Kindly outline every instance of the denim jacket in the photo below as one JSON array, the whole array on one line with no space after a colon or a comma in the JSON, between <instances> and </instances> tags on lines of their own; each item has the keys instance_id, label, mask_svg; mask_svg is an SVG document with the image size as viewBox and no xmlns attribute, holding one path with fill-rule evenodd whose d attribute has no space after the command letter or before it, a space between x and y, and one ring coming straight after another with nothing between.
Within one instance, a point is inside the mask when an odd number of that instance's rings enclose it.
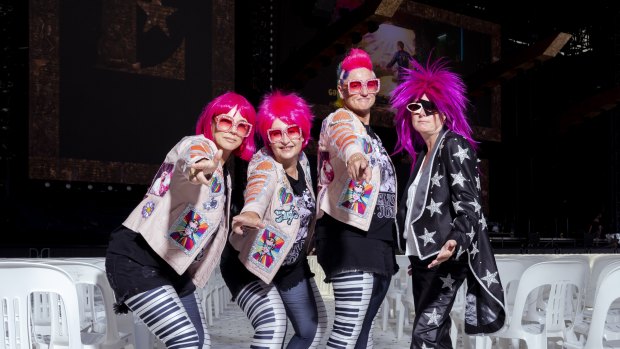
<instances>
[{"instance_id":1,"label":"denim jacket","mask_svg":"<svg viewBox=\"0 0 620 349\"><path fill-rule=\"evenodd\" d=\"M199 287L204 287L219 259L226 241L230 208L231 180L229 175L225 177L221 164L214 172L208 185L189 182L190 166L200 160L212 158L218 149L213 142L201 135L183 137L168 153L144 198L125 220L123 225L141 234L152 249L170 265L179 275L190 269L195 284ZM225 181L227 190L223 190Z\"/></svg>"},{"instance_id":2,"label":"denim jacket","mask_svg":"<svg viewBox=\"0 0 620 349\"><path fill-rule=\"evenodd\" d=\"M232 246L239 251L239 258L246 268L267 284L271 283L294 243L300 226L299 214L295 202L292 189L281 164L274 159L266 147L255 153L248 167L248 182L244 194L245 203L241 212L252 211L259 215L266 227L262 229L247 232L243 235L232 233L230 239ZM307 189L314 200L314 195L308 160L302 151L299 155L299 162L303 168ZM314 231L315 219L310 222L306 244L313 239L311 235Z\"/></svg>"},{"instance_id":3,"label":"denim jacket","mask_svg":"<svg viewBox=\"0 0 620 349\"><path fill-rule=\"evenodd\" d=\"M372 142L364 126L357 116L342 107L331 114L323 120L318 147L318 183L317 218L321 217L324 212L338 220L365 231L369 229L377 201L381 180L381 170L379 166L372 166L372 158L377 150L373 148ZM359 152L364 155L372 168L372 177L370 183L364 181L356 183L348 175L346 165L351 156Z\"/></svg>"}]
</instances>

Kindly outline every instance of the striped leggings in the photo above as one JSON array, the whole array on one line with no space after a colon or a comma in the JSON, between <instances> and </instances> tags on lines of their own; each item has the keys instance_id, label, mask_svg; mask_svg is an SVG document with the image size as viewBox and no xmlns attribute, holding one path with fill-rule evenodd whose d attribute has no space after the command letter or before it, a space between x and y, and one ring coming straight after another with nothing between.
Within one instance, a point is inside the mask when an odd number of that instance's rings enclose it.
<instances>
[{"instance_id":1,"label":"striped leggings","mask_svg":"<svg viewBox=\"0 0 620 349\"><path fill-rule=\"evenodd\" d=\"M195 349L210 349L210 338L207 332L205 318L198 296L195 292L184 297L180 298L172 286L163 286L141 293L130 298L125 301L127 305L161 341L170 349L190 348Z\"/></svg>"},{"instance_id":2,"label":"striped leggings","mask_svg":"<svg viewBox=\"0 0 620 349\"><path fill-rule=\"evenodd\" d=\"M389 287L391 277L361 271L359 272L348 272L337 274L331 279L335 298L335 315L332 330L327 343L327 348L344 349L356 349L373 348L373 342L372 331L375 317L384 299Z\"/></svg>"},{"instance_id":3,"label":"striped leggings","mask_svg":"<svg viewBox=\"0 0 620 349\"><path fill-rule=\"evenodd\" d=\"M314 279L306 279L288 291L280 291L272 284L268 285L261 281L253 281L246 285L238 294L236 301L251 322L254 329L254 334L250 347L252 349L283 349L287 328L287 316L290 321L295 333L285 348L290 349L298 349L317 348L326 331L327 323L327 317L325 307Z\"/></svg>"}]
</instances>

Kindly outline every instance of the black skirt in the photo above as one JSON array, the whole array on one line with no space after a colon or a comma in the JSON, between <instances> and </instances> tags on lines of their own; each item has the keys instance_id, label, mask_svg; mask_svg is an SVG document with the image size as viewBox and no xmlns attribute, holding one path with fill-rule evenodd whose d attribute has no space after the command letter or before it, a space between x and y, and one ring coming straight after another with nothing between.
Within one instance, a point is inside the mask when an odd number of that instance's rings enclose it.
<instances>
[{"instance_id":1,"label":"black skirt","mask_svg":"<svg viewBox=\"0 0 620 349\"><path fill-rule=\"evenodd\" d=\"M168 285L172 286L181 298L194 292L196 288L192 281L192 277L187 271L180 275L165 261L155 253L141 235L128 228L121 226L111 233L105 261L106 274L111 287L115 293L116 301L114 308L117 313L127 313L129 309L124 302L129 298L155 288Z\"/></svg>"},{"instance_id":2,"label":"black skirt","mask_svg":"<svg viewBox=\"0 0 620 349\"><path fill-rule=\"evenodd\" d=\"M220 268L223 278L232 295L233 302L241 290L249 283L260 279L249 271L238 258L239 253L228 241L221 256ZM272 282L279 291L287 291L299 284L302 280L311 278L315 275L311 271L308 263L306 254L302 253L294 263L287 265L282 265L276 274Z\"/></svg>"}]
</instances>

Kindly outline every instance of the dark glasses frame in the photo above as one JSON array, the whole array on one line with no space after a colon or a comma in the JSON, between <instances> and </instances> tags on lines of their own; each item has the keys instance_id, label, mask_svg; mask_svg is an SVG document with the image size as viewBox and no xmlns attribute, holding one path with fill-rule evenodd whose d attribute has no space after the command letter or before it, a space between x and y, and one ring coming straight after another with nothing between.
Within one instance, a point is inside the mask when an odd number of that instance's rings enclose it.
<instances>
[{"instance_id":1,"label":"dark glasses frame","mask_svg":"<svg viewBox=\"0 0 620 349\"><path fill-rule=\"evenodd\" d=\"M233 117L225 114L220 114L215 117L215 125L217 130L223 132L233 132L237 135L243 138L248 138L251 133L253 125L246 121L242 120L235 122ZM244 134L239 133L238 125L243 125L248 127L247 132ZM220 122L223 119L230 121L231 125L230 127L223 127L220 123Z\"/></svg>"},{"instance_id":2,"label":"dark glasses frame","mask_svg":"<svg viewBox=\"0 0 620 349\"><path fill-rule=\"evenodd\" d=\"M381 83L380 79L376 78L372 78L374 79L362 80L352 80L348 81L346 87L349 92L349 94L360 94L364 88L366 89L367 93L371 94L375 94L379 92L381 87ZM376 82L377 86L376 91L370 91L368 88L368 82ZM360 83L361 87L359 88L359 92L354 92L351 87L351 83Z\"/></svg>"},{"instance_id":3,"label":"dark glasses frame","mask_svg":"<svg viewBox=\"0 0 620 349\"><path fill-rule=\"evenodd\" d=\"M427 114L430 113L434 113L438 111L437 107L436 106L433 102L425 100L418 100L418 101L410 103L406 106L407 110L411 112L415 112L421 110L419 109L423 109Z\"/></svg>"},{"instance_id":4,"label":"dark glasses frame","mask_svg":"<svg viewBox=\"0 0 620 349\"><path fill-rule=\"evenodd\" d=\"M297 125L293 124L295 125L289 125L285 127L281 128L271 128L267 130L267 137L271 145L272 144L281 143L284 138L285 133L287 137L287 138L292 141L299 140L303 138L303 131L301 127L302 126ZM281 139L277 141L273 141L272 139L271 132L273 131L280 131L281 133ZM298 128L299 130L299 136L293 137L290 136L290 135L288 131L292 128Z\"/></svg>"}]
</instances>

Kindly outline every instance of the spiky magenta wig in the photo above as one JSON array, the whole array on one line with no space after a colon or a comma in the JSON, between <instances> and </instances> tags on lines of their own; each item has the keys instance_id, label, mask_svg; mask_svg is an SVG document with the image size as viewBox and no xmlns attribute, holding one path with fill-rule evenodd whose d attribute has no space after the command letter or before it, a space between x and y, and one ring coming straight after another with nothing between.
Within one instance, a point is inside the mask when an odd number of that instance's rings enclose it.
<instances>
[{"instance_id":1,"label":"spiky magenta wig","mask_svg":"<svg viewBox=\"0 0 620 349\"><path fill-rule=\"evenodd\" d=\"M215 116L227 113L236 106L238 111L250 124L255 125L256 117L256 111L249 101L245 97L233 92L227 92L212 100L203 110L200 115L196 125L196 134L202 134L207 138L213 140L212 127L213 120ZM254 141L254 125L249 136L243 139L242 144L233 153L244 160L249 161L254 153L256 149Z\"/></svg>"},{"instance_id":2,"label":"spiky magenta wig","mask_svg":"<svg viewBox=\"0 0 620 349\"><path fill-rule=\"evenodd\" d=\"M392 91L390 101L392 106L396 111L395 123L397 134L397 142L395 148L395 154L404 150L409 153L415 162L415 153L425 144L420 134L413 128L411 120L411 112L406 108L409 103L419 100L425 93L428 98L446 118L445 125L452 131L466 138L475 150L476 144L472 137L472 130L467 121L466 114L468 100L466 96L466 87L459 75L448 70L446 59L440 58L433 62L429 59L426 68L415 60L411 60L412 69L404 69L403 82Z\"/></svg>"},{"instance_id":3,"label":"spiky magenta wig","mask_svg":"<svg viewBox=\"0 0 620 349\"><path fill-rule=\"evenodd\" d=\"M293 124L300 126L302 131L304 140L302 144L302 149L305 147L310 139L310 132L314 116L310 108L304 99L295 93L286 93L279 91L275 91L263 97L263 99L259 107L256 123L257 131L265 144L269 144L267 132L272 126L275 119L279 119L288 125Z\"/></svg>"},{"instance_id":4,"label":"spiky magenta wig","mask_svg":"<svg viewBox=\"0 0 620 349\"><path fill-rule=\"evenodd\" d=\"M339 84L347 78L349 72L354 69L361 68L365 68L369 70L373 71L373 66L371 58L369 54L365 51L357 48L353 48L349 50L346 56L339 65L337 71L337 76Z\"/></svg>"}]
</instances>

